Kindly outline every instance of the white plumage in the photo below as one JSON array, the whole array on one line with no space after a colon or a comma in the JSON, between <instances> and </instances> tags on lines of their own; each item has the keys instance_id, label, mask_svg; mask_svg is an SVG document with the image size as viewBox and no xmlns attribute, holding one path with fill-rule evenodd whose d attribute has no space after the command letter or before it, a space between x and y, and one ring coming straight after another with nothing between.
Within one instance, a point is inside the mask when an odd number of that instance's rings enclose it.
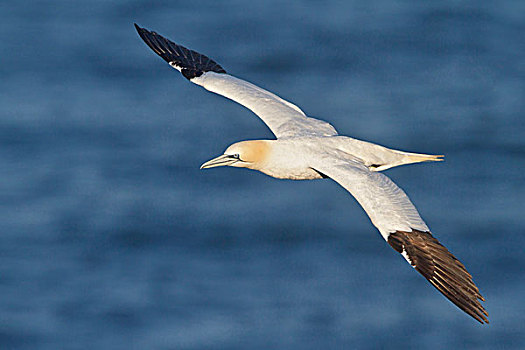
<instances>
[{"instance_id":1,"label":"white plumage","mask_svg":"<svg viewBox=\"0 0 525 350\"><path fill-rule=\"evenodd\" d=\"M211 72L207 72L198 77L190 80L194 83L201 86L210 91L224 96L242 105L251 110L260 118L265 122L277 138L304 136L329 136L338 135L333 126L326 122L316 119L307 117L301 109L295 105L265 90L250 83L227 74Z\"/></svg>"},{"instance_id":2,"label":"white plumage","mask_svg":"<svg viewBox=\"0 0 525 350\"><path fill-rule=\"evenodd\" d=\"M274 140L260 140L239 142L229 146L222 155L203 164L201 168L228 166L250 168L277 178L300 180L323 178L331 178L352 194L364 209L385 240L436 288L461 309L481 323L488 323L488 314L479 301L483 298L463 265L442 245L435 239L406 194L386 176L378 172L395 166L426 161L441 161L443 156L411 153L391 149L375 144L339 135L331 124L305 115L299 107L253 84L230 75L217 63L205 56L176 44L158 34L135 25L139 34L149 47L192 82L210 91L224 96L248 108L264 121L278 139Z\"/></svg>"}]
</instances>

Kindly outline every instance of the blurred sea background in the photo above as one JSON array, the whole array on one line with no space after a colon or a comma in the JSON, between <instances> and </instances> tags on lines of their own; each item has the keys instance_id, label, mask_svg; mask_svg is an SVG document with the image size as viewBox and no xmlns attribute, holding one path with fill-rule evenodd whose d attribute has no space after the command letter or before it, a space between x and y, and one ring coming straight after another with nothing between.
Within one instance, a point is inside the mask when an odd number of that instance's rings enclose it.
<instances>
[{"instance_id":1,"label":"blurred sea background","mask_svg":"<svg viewBox=\"0 0 525 350\"><path fill-rule=\"evenodd\" d=\"M525 349L525 171L525 1L439 1L211 1L81 0L77 1L4 1L0 3L0 228L0 349L453 349ZM452 305L385 243L353 198L333 181L282 181L252 171L227 168L199 171L199 164L222 153L229 144L244 139L273 138L263 123L243 107L187 82L149 49L136 34L133 21L218 61L227 71L267 89L300 106L309 115L329 121L343 134L408 151L446 155L446 162L399 167L385 173L409 194L437 238L465 263L485 297L491 324L482 326Z\"/></svg>"}]
</instances>

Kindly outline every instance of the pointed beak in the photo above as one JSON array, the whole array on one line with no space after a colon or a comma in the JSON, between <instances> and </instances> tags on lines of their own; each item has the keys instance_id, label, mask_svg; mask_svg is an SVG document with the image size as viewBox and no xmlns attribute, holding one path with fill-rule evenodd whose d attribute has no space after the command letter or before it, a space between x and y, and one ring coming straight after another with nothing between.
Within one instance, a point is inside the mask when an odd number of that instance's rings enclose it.
<instances>
[{"instance_id":1,"label":"pointed beak","mask_svg":"<svg viewBox=\"0 0 525 350\"><path fill-rule=\"evenodd\" d=\"M230 155L225 154L210 160L201 165L200 169L204 169L209 168L221 166L228 166L239 161L239 159Z\"/></svg>"}]
</instances>

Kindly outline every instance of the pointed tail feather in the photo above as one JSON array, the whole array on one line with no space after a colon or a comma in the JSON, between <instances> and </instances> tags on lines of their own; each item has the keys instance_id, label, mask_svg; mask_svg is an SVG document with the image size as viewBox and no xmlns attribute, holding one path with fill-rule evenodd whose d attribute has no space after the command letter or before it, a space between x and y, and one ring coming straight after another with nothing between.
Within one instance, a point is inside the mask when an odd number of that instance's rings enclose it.
<instances>
[{"instance_id":1,"label":"pointed tail feather","mask_svg":"<svg viewBox=\"0 0 525 350\"><path fill-rule=\"evenodd\" d=\"M444 155L430 155L426 154L408 153L403 152L405 155L406 164L434 161L444 161Z\"/></svg>"},{"instance_id":2,"label":"pointed tail feather","mask_svg":"<svg viewBox=\"0 0 525 350\"><path fill-rule=\"evenodd\" d=\"M383 164L370 168L371 171L382 171L394 167L402 165L424 162L437 161L444 161L444 155L437 155L421 154L405 152L394 150L388 150L401 157L396 157L393 161Z\"/></svg>"}]
</instances>

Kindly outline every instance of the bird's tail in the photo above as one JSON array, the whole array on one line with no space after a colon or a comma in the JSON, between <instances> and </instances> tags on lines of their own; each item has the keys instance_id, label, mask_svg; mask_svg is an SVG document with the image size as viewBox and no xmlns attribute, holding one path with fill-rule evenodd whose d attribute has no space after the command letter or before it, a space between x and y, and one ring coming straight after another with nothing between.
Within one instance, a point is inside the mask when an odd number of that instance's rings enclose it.
<instances>
[{"instance_id":1,"label":"bird's tail","mask_svg":"<svg viewBox=\"0 0 525 350\"><path fill-rule=\"evenodd\" d=\"M410 164L423 162L438 161L444 161L444 155L436 155L422 154L406 152L395 150L388 150L394 153L395 155L392 160L381 165L370 170L375 171L382 171L397 166Z\"/></svg>"},{"instance_id":2,"label":"bird's tail","mask_svg":"<svg viewBox=\"0 0 525 350\"><path fill-rule=\"evenodd\" d=\"M422 154L403 152L399 152L404 154L404 158L405 162L404 164L419 163L419 162L440 161L444 161L444 155L436 155Z\"/></svg>"}]
</instances>

